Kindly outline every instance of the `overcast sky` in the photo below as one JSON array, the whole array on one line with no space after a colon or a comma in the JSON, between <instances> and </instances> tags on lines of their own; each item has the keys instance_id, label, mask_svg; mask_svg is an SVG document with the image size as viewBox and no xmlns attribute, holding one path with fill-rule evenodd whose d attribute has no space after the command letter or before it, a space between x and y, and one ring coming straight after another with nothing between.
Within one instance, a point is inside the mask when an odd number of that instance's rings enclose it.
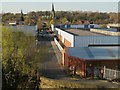
<instances>
[{"instance_id":1,"label":"overcast sky","mask_svg":"<svg viewBox=\"0 0 120 90\"><path fill-rule=\"evenodd\" d=\"M76 0L73 0L72 0L68 2L63 2L68 0L58 0L60 2L57 2L57 0L55 1L56 0L29 0L29 3L28 0L18 0L20 1L14 0L2 0L2 10L0 11L7 12L14 12L12 13L20 12L21 8L25 14L26 13L32 11L51 11L51 5L53 2L55 6L55 10L58 11L67 11L65 10L70 11L91 11L106 12L118 12L118 0L97 0L99 1L95 0L97 1L91 0L89 0L89 3L88 0L77 0L75 1L77 2L72 2ZM42 2L43 1L45 2Z\"/></svg>"}]
</instances>

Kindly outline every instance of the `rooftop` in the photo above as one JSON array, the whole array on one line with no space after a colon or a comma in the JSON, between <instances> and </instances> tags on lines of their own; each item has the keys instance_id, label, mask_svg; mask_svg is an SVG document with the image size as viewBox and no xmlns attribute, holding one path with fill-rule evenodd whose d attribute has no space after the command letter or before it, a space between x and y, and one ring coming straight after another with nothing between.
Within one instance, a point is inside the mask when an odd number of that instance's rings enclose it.
<instances>
[{"instance_id":1,"label":"rooftop","mask_svg":"<svg viewBox=\"0 0 120 90\"><path fill-rule=\"evenodd\" d=\"M108 26L116 27L120 27L120 23L118 24L108 24Z\"/></svg>"},{"instance_id":2,"label":"rooftop","mask_svg":"<svg viewBox=\"0 0 120 90\"><path fill-rule=\"evenodd\" d=\"M119 52L120 54L119 49L120 47L118 46L114 46L116 47L76 47L72 48L72 47L67 49L67 53L71 56L83 59L88 60L114 60L119 59L120 61L120 57Z\"/></svg>"},{"instance_id":3,"label":"rooftop","mask_svg":"<svg viewBox=\"0 0 120 90\"><path fill-rule=\"evenodd\" d=\"M90 31L87 31L87 30L81 30L81 29L67 29L66 31L75 35L78 35L78 36L103 36L102 34L98 34ZM104 35L105 36L105 35Z\"/></svg>"},{"instance_id":4,"label":"rooftop","mask_svg":"<svg viewBox=\"0 0 120 90\"><path fill-rule=\"evenodd\" d=\"M96 30L102 30L112 32L118 32L117 29L111 28L103 28L99 29Z\"/></svg>"}]
</instances>

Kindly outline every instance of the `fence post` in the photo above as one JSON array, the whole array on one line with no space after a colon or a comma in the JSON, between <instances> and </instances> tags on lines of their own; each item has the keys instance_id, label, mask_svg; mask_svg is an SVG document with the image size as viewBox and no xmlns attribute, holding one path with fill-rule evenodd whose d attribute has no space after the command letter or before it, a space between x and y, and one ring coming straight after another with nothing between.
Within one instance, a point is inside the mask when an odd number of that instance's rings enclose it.
<instances>
[{"instance_id":1,"label":"fence post","mask_svg":"<svg viewBox=\"0 0 120 90\"><path fill-rule=\"evenodd\" d=\"M105 77L105 71L106 67L104 65L103 77L104 79Z\"/></svg>"},{"instance_id":2,"label":"fence post","mask_svg":"<svg viewBox=\"0 0 120 90\"><path fill-rule=\"evenodd\" d=\"M117 70L115 70L115 80L117 77Z\"/></svg>"}]
</instances>

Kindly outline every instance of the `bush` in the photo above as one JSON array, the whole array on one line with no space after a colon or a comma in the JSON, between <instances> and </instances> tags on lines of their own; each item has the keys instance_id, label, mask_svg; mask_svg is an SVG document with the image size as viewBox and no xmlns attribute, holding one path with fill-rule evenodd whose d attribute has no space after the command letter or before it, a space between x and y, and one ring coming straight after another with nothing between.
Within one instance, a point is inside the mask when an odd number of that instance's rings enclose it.
<instances>
[{"instance_id":1,"label":"bush","mask_svg":"<svg viewBox=\"0 0 120 90\"><path fill-rule=\"evenodd\" d=\"M34 55L36 54L34 44L34 40L35 40L33 36L28 36L26 35L22 32L18 32L10 30L9 28L3 27L2 30L2 72L2 88L6 90L10 89L14 90L18 89L33 88L34 88L39 85L38 84L39 80L38 81L39 76L36 71L38 67L36 66L38 65L34 65L35 56ZM32 70L33 72L30 71ZM35 72L34 74L32 73ZM34 85L33 83L34 81Z\"/></svg>"}]
</instances>

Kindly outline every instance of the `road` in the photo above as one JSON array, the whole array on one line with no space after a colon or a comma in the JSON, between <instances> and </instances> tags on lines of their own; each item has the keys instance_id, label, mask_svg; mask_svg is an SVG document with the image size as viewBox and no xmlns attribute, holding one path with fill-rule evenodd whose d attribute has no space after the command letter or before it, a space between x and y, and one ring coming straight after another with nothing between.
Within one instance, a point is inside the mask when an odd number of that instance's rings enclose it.
<instances>
[{"instance_id":1,"label":"road","mask_svg":"<svg viewBox=\"0 0 120 90\"><path fill-rule=\"evenodd\" d=\"M57 49L58 50L57 46L56 46L54 41L53 40L53 35L52 34L48 34L48 35L45 36L47 37L39 37L39 40L38 45L43 45L49 47L49 51L47 52L49 52L49 56L46 56L49 58L46 58L42 64L40 66L40 71L41 75L47 77L47 78L56 79L60 79L66 77L66 75L62 70L59 62L58 61L58 57L61 61L61 55L59 55L59 57L55 54L59 53L60 54L59 50L58 52ZM54 49L56 48L57 50Z\"/></svg>"}]
</instances>

